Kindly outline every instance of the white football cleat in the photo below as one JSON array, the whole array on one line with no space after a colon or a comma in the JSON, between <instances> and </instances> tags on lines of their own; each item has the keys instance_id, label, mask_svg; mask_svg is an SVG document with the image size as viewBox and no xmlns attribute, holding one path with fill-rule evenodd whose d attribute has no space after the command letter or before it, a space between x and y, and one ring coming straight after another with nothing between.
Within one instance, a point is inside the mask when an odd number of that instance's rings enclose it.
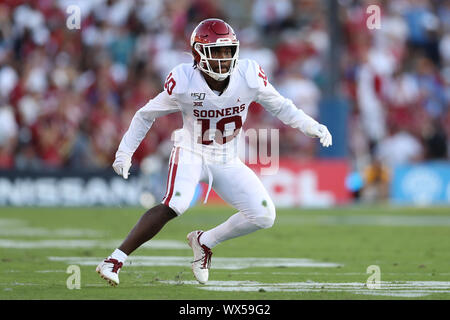
<instances>
[{"instance_id":1,"label":"white football cleat","mask_svg":"<svg viewBox=\"0 0 450 320\"><path fill-rule=\"evenodd\" d=\"M123 265L123 263L118 261L118 260L110 258L103 260L98 266L97 265L96 272L112 286L115 286L119 284L119 279L118 274L120 270Z\"/></svg>"},{"instance_id":2,"label":"white football cleat","mask_svg":"<svg viewBox=\"0 0 450 320\"><path fill-rule=\"evenodd\" d=\"M204 284L208 281L209 271L211 260L212 253L210 249L205 245L201 245L199 241L199 237L204 233L198 230L192 232L187 235L187 239L190 247L192 248L194 255L194 261L192 261L192 270L196 279L199 283Z\"/></svg>"}]
</instances>

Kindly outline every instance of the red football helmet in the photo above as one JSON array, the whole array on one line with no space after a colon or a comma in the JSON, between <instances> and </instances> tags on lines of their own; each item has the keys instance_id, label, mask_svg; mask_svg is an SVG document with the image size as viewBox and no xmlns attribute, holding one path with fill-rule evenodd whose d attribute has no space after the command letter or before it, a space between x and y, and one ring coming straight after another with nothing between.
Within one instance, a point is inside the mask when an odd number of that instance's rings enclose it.
<instances>
[{"instance_id":1,"label":"red football helmet","mask_svg":"<svg viewBox=\"0 0 450 320\"><path fill-rule=\"evenodd\" d=\"M216 80L221 81L225 80L232 72L237 65L239 50L239 42L236 37L234 30L225 22L222 20L213 18L211 19L207 19L199 23L199 24L194 30L191 36L191 46L194 59L198 68ZM232 47L232 58L225 58L221 59L213 58L211 54L211 48L215 47ZM231 61L229 69L225 72L222 72L222 61ZM217 61L219 68L219 72L214 71L210 64L211 60Z\"/></svg>"}]
</instances>

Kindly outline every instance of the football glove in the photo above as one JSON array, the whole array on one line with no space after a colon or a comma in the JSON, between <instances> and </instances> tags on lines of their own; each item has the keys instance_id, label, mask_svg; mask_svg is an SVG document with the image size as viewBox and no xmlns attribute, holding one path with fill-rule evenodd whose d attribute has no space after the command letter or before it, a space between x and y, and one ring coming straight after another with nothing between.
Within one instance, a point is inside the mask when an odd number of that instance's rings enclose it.
<instances>
[{"instance_id":1,"label":"football glove","mask_svg":"<svg viewBox=\"0 0 450 320\"><path fill-rule=\"evenodd\" d=\"M324 147L328 147L332 145L332 137L329 131L326 126L318 123L315 123L307 127L307 129L303 132L307 135L314 138L319 138L321 143Z\"/></svg>"},{"instance_id":2,"label":"football glove","mask_svg":"<svg viewBox=\"0 0 450 320\"><path fill-rule=\"evenodd\" d=\"M131 156L128 155L122 152L117 151L119 152L116 153L116 157L114 162L112 166L114 170L117 174L122 176L125 179L127 179L129 175L129 170L131 166Z\"/></svg>"}]
</instances>

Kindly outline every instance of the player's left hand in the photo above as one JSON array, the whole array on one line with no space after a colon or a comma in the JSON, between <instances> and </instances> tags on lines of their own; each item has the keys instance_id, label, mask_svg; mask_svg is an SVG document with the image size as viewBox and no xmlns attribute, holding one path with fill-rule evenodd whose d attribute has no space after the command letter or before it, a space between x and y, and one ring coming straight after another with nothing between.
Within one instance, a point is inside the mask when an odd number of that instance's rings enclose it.
<instances>
[{"instance_id":1,"label":"player's left hand","mask_svg":"<svg viewBox=\"0 0 450 320\"><path fill-rule=\"evenodd\" d=\"M324 147L328 147L332 145L332 136L326 126L318 123L316 123L308 128L307 132L305 132L308 136L313 137L319 138L321 143Z\"/></svg>"}]
</instances>

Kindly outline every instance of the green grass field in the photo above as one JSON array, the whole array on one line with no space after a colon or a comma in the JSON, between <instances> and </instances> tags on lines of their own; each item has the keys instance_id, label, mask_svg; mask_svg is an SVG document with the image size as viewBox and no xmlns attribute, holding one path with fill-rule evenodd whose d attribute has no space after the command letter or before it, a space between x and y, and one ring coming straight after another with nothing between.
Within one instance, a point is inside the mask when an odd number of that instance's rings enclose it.
<instances>
[{"instance_id":1,"label":"green grass field","mask_svg":"<svg viewBox=\"0 0 450 320\"><path fill-rule=\"evenodd\" d=\"M250 300L363 299L450 299L450 208L362 207L349 207L334 209L278 209L275 225L271 228L225 242L214 248L209 283L203 286L195 282L190 268L191 252L185 241L186 233L198 229L206 230L222 222L235 211L231 208L199 206L190 209L182 216L173 220L152 240L132 254L120 274L120 286L112 288L95 272L95 266L118 246L145 210L141 208L0 208L0 300L15 299L157 299L161 300L202 299L214 300L243 299ZM80 289L68 289L67 282L71 274L66 271L70 265L80 266ZM374 289L368 288L366 282L373 273L367 273L367 268L372 265L379 266L381 283Z\"/></svg>"}]
</instances>

